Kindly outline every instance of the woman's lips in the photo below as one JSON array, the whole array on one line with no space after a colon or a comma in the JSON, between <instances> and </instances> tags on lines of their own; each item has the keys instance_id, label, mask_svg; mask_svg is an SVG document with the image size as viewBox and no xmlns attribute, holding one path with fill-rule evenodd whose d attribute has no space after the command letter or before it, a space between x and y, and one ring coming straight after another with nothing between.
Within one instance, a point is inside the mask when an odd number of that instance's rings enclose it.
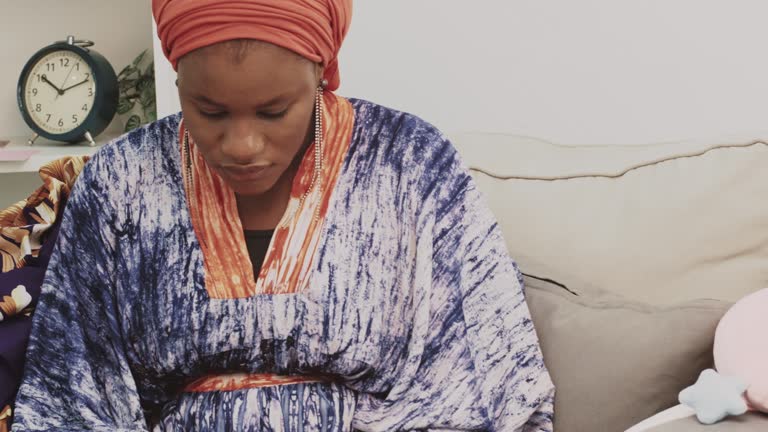
<instances>
[{"instance_id":1,"label":"woman's lips","mask_svg":"<svg viewBox=\"0 0 768 432\"><path fill-rule=\"evenodd\" d=\"M242 182L256 181L264 177L267 171L271 165L265 164L260 165L255 164L251 165L235 165L223 166L222 169L226 175L228 177L235 181Z\"/></svg>"}]
</instances>

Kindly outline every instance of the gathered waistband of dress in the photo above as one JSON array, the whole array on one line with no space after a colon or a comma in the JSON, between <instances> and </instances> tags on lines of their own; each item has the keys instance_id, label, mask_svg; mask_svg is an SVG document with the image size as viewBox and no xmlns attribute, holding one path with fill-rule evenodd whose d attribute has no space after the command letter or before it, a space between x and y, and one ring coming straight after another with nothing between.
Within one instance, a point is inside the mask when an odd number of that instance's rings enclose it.
<instances>
[{"instance_id":1,"label":"gathered waistband of dress","mask_svg":"<svg viewBox=\"0 0 768 432\"><path fill-rule=\"evenodd\" d=\"M184 392L194 393L199 392L224 391L228 391L295 384L324 382L327 379L317 377L296 375L294 376L283 376L271 374L229 373L224 373L220 374L213 374L201 377L191 382L184 387Z\"/></svg>"}]
</instances>

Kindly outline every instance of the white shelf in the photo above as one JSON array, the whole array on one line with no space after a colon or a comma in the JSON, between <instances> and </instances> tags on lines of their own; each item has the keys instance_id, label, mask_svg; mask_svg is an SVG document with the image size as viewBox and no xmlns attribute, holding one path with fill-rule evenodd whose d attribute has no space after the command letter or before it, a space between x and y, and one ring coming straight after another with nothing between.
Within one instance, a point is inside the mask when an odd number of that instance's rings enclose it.
<instances>
[{"instance_id":1,"label":"white shelf","mask_svg":"<svg viewBox=\"0 0 768 432\"><path fill-rule=\"evenodd\" d=\"M40 167L54 160L67 156L91 156L103 145L120 135L119 133L110 132L106 132L94 138L96 146L90 147L87 142L76 144L68 144L50 141L43 138L38 138L32 147L27 144L28 140L31 136L21 137L0 137L0 141L8 140L11 142L0 149L19 150L34 150L38 152L25 161L11 162L0 161L0 174L21 173L34 173L38 172Z\"/></svg>"}]
</instances>

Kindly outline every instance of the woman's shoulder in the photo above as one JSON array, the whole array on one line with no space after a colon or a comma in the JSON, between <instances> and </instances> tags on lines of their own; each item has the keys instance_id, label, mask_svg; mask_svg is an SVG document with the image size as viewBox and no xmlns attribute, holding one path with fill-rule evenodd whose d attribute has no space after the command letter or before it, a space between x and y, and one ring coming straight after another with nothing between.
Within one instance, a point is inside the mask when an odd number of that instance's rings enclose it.
<instances>
[{"instance_id":1,"label":"woman's shoulder","mask_svg":"<svg viewBox=\"0 0 768 432\"><path fill-rule=\"evenodd\" d=\"M177 113L147 124L122 135L112 140L97 151L95 157L104 160L114 160L118 159L146 161L151 157L171 153L175 149L174 144L178 143L178 132L182 114Z\"/></svg>"},{"instance_id":2,"label":"woman's shoulder","mask_svg":"<svg viewBox=\"0 0 768 432\"><path fill-rule=\"evenodd\" d=\"M461 165L460 156L448 138L435 126L416 115L360 99L349 99L355 110L355 126L352 141L356 151L384 163L397 171L410 172L415 175L432 172L439 172L451 165L459 169Z\"/></svg>"},{"instance_id":3,"label":"woman's shoulder","mask_svg":"<svg viewBox=\"0 0 768 432\"><path fill-rule=\"evenodd\" d=\"M168 163L159 163L179 159L178 142L178 130L181 117L180 114L175 114L135 129L114 139L101 147L86 166L86 170L90 171L92 175L107 174L114 181L120 181L141 174L149 174L158 168L167 167Z\"/></svg>"},{"instance_id":4,"label":"woman's shoulder","mask_svg":"<svg viewBox=\"0 0 768 432\"><path fill-rule=\"evenodd\" d=\"M427 121L416 115L360 99L349 99L355 111L355 128L353 136L353 143L367 145L370 149L388 153L412 156L426 162L436 156L444 157L448 155L455 156L455 150L446 136L436 127Z\"/></svg>"},{"instance_id":5,"label":"woman's shoulder","mask_svg":"<svg viewBox=\"0 0 768 432\"><path fill-rule=\"evenodd\" d=\"M442 135L440 131L432 124L416 115L369 101L355 98L350 98L349 100L355 111L355 118L356 128L369 132L388 132L397 137L407 137L413 134L419 134Z\"/></svg>"},{"instance_id":6,"label":"woman's shoulder","mask_svg":"<svg viewBox=\"0 0 768 432\"><path fill-rule=\"evenodd\" d=\"M106 194L127 197L134 196L143 184L152 183L154 178L164 174L173 164L168 162L180 158L177 146L180 114L175 114L135 129L110 141L99 149L85 166L83 171L78 178L78 184L82 184L85 194L101 191Z\"/></svg>"}]
</instances>

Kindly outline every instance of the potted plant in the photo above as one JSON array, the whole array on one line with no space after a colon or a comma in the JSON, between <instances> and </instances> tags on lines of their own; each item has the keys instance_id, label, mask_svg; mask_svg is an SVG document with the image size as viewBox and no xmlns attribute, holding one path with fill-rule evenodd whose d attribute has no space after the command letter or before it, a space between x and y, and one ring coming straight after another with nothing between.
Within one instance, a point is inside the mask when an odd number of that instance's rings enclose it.
<instances>
[{"instance_id":1,"label":"potted plant","mask_svg":"<svg viewBox=\"0 0 768 432\"><path fill-rule=\"evenodd\" d=\"M146 49L136 57L134 61L123 69L118 76L119 98L117 112L123 121L125 133L142 125L156 120L156 104L154 64L152 56Z\"/></svg>"}]
</instances>

